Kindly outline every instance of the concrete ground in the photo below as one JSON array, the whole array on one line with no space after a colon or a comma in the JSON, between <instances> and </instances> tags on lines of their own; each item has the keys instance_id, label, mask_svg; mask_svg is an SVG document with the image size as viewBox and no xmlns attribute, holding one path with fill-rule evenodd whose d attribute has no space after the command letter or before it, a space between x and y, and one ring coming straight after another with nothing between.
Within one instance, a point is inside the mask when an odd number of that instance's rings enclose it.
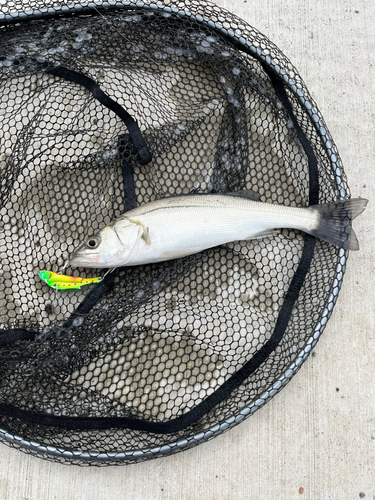
<instances>
[{"instance_id":1,"label":"concrete ground","mask_svg":"<svg viewBox=\"0 0 375 500\"><path fill-rule=\"evenodd\" d=\"M355 229L361 244L361 251L351 254L341 292L332 317L313 353L290 383L268 404L239 426L211 441L181 454L122 468L82 468L46 462L0 444L0 498L6 500L52 500L147 499L268 500L322 500L375 499L375 338L374 311L375 269L373 245L375 184L374 180L375 70L375 2L367 0L261 0L216 0L217 4L235 13L269 37L290 59L298 70L321 111L340 153L353 195L369 198L370 202L366 211L355 223Z\"/></svg>"}]
</instances>

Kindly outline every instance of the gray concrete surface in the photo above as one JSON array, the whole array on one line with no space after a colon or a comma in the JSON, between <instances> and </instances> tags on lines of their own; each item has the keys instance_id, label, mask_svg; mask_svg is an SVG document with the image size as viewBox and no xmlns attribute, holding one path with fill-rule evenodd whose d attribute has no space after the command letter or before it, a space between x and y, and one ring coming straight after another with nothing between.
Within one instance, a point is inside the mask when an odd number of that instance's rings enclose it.
<instances>
[{"instance_id":1,"label":"gray concrete surface","mask_svg":"<svg viewBox=\"0 0 375 500\"><path fill-rule=\"evenodd\" d=\"M45 462L0 444L0 498L6 500L62 500L137 499L278 500L324 500L375 499L375 407L374 242L374 194L375 57L375 2L367 0L268 0L217 0L217 4L234 12L265 34L288 56L304 79L324 118L340 152L353 195L370 198L370 203L364 215L354 223L362 250L350 256L342 290L332 317L317 347L293 380L269 403L241 425L213 440L189 451L161 459L121 468L82 468Z\"/></svg>"}]
</instances>

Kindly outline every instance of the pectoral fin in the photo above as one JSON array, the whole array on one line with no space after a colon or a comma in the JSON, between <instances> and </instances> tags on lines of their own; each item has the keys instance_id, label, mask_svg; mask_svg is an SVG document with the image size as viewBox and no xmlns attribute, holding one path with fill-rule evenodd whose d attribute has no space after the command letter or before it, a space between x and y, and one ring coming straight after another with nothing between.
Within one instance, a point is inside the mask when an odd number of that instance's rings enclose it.
<instances>
[{"instance_id":1,"label":"pectoral fin","mask_svg":"<svg viewBox=\"0 0 375 500\"><path fill-rule=\"evenodd\" d=\"M142 235L142 239L146 242L147 245L151 244L151 241L149 232L149 228L147 227L145 227Z\"/></svg>"}]
</instances>

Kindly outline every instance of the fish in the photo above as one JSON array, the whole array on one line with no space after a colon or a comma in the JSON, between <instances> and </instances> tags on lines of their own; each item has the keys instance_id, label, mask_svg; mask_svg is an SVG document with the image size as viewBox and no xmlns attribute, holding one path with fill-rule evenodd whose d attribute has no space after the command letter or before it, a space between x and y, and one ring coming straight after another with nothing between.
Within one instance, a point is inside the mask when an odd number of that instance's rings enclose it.
<instances>
[{"instance_id":1,"label":"fish","mask_svg":"<svg viewBox=\"0 0 375 500\"><path fill-rule=\"evenodd\" d=\"M41 270L39 273L39 278L45 283L51 287L58 290L73 289L79 289L83 286L93 283L99 283L103 279L98 277L92 278L84 278L64 275L49 271Z\"/></svg>"},{"instance_id":2,"label":"fish","mask_svg":"<svg viewBox=\"0 0 375 500\"><path fill-rule=\"evenodd\" d=\"M102 268L111 268L149 264L180 258L200 252L207 249L235 241L248 240L274 235L275 231L286 228L302 231L342 248L350 250L359 250L359 244L351 225L351 221L364 211L368 201L360 198L336 201L331 203L301 207L287 206L261 202L254 191L246 190L233 193L219 194L196 194L173 196L149 202L130 210L120 217L114 220L95 234L89 234L84 241L70 256L69 265L73 267Z\"/></svg>"}]
</instances>

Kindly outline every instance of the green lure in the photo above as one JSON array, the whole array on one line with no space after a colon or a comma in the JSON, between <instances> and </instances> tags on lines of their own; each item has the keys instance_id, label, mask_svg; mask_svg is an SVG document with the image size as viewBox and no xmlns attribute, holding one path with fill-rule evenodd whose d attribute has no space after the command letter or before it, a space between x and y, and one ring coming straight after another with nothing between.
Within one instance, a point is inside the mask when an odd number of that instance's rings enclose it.
<instances>
[{"instance_id":1,"label":"green lure","mask_svg":"<svg viewBox=\"0 0 375 500\"><path fill-rule=\"evenodd\" d=\"M64 275L44 270L39 272L39 278L45 283L49 286L53 288L58 290L75 289L80 289L82 286L93 283L99 283L103 279L98 277L85 279L78 277Z\"/></svg>"}]
</instances>

